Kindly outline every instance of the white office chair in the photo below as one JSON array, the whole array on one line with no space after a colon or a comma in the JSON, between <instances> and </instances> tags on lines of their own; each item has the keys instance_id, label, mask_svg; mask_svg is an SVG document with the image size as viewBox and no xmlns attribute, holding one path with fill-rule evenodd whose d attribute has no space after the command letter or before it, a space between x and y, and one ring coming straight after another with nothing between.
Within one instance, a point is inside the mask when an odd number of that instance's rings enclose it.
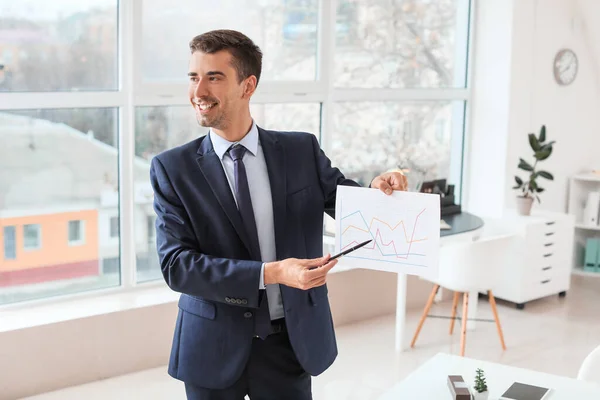
<instances>
[{"instance_id":1,"label":"white office chair","mask_svg":"<svg viewBox=\"0 0 600 400\"><path fill-rule=\"evenodd\" d=\"M585 358L579 370L578 374L577 379L600 384L600 346L598 346Z\"/></svg>"},{"instance_id":2,"label":"white office chair","mask_svg":"<svg viewBox=\"0 0 600 400\"><path fill-rule=\"evenodd\" d=\"M508 256L512 253L516 238L514 234L496 234L498 235L483 237L478 241L462 244L456 244L440 247L439 274L438 278L432 281L434 285L411 343L411 347L414 347L421 329L431 307L437 292L441 287L455 292L453 300L450 328L450 334L453 333L454 324L460 293L463 293L463 305L461 335L461 346L460 355L464 357L466 342L467 310L469 298L469 292L487 292L494 316L495 321L502 348L506 351L501 325L498 317L495 300L492 291L505 265L510 262Z\"/></svg>"}]
</instances>

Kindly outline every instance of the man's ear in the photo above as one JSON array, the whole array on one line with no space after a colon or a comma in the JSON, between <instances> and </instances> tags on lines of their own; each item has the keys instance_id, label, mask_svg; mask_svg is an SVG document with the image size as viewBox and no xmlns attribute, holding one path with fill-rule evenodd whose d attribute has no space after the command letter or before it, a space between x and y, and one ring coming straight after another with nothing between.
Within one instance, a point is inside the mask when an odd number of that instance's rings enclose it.
<instances>
[{"instance_id":1,"label":"man's ear","mask_svg":"<svg viewBox=\"0 0 600 400\"><path fill-rule=\"evenodd\" d=\"M257 81L256 76L252 75L246 79L244 85L243 98L250 97L254 94L257 86Z\"/></svg>"}]
</instances>

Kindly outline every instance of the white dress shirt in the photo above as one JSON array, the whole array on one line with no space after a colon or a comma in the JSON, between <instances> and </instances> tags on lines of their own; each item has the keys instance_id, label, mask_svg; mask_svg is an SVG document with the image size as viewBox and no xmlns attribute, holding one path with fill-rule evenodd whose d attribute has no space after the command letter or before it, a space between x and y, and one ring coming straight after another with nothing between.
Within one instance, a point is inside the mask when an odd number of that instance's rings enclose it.
<instances>
[{"instance_id":1,"label":"white dress shirt","mask_svg":"<svg viewBox=\"0 0 600 400\"><path fill-rule=\"evenodd\" d=\"M255 219L261 256L263 263L260 274L259 288L267 291L269 310L271 320L285 317L279 285L275 284L264 285L264 263L276 260L276 254L273 211L270 182L267 167L259 137L257 126L253 120L252 127L245 137L237 143L243 145L247 150L242 159L247 173L248 183ZM235 193L235 186L234 164L233 160L227 151L235 142L228 141L210 130L209 137L213 145L214 150L221 162L236 202Z\"/></svg>"}]
</instances>

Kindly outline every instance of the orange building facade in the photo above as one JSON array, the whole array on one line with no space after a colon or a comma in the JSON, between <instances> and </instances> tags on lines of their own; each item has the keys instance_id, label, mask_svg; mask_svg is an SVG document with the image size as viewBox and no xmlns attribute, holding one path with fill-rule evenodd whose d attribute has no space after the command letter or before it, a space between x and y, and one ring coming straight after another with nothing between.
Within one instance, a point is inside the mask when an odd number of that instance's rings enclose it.
<instances>
[{"instance_id":1,"label":"orange building facade","mask_svg":"<svg viewBox=\"0 0 600 400\"><path fill-rule=\"evenodd\" d=\"M13 286L100 275L98 228L98 210L93 210L74 211L0 218L0 287Z\"/></svg>"}]
</instances>

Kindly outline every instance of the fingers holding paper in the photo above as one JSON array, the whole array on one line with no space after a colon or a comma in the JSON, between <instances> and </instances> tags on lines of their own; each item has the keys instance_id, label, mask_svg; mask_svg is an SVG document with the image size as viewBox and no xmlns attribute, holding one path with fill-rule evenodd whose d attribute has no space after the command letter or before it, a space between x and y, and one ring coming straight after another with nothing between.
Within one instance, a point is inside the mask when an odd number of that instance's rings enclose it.
<instances>
[{"instance_id":1,"label":"fingers holding paper","mask_svg":"<svg viewBox=\"0 0 600 400\"><path fill-rule=\"evenodd\" d=\"M379 189L385 194L390 195L395 191L407 191L408 187L408 182L406 176L399 172L389 172L380 175L375 178L371 183L371 187Z\"/></svg>"}]
</instances>

